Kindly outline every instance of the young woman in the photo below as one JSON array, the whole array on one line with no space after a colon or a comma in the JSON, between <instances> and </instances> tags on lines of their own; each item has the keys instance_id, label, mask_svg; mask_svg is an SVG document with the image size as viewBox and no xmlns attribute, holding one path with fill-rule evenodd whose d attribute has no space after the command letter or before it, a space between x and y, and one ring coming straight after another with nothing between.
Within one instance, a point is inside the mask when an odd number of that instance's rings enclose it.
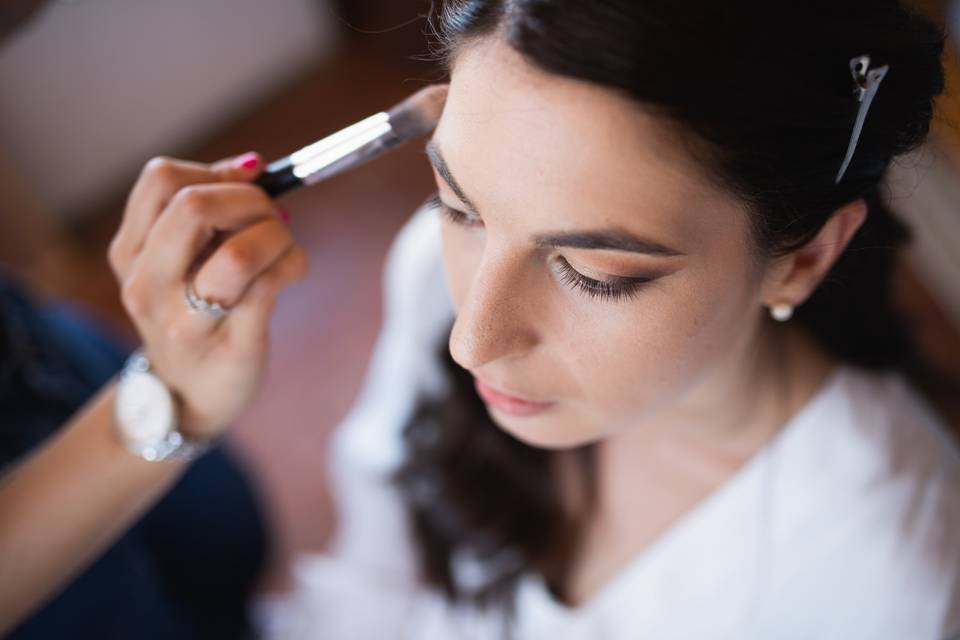
<instances>
[{"instance_id":1,"label":"young woman","mask_svg":"<svg viewBox=\"0 0 960 640\"><path fill-rule=\"evenodd\" d=\"M907 232L883 205L879 184L890 161L923 141L943 79L939 59L943 34L893 1L827 3L591 2L465 0L438 5L431 22L452 77L448 102L427 150L439 190L434 205L419 211L398 238L386 267L387 321L358 405L340 428L331 463L339 499L340 535L332 554L302 560L293 637L393 638L938 638L960 621L958 457L942 423L903 375L918 366L905 324L889 300L890 268ZM870 55L869 75L886 64L851 160L837 181L861 106L851 59Z\"/></svg>"},{"instance_id":2,"label":"young woman","mask_svg":"<svg viewBox=\"0 0 960 640\"><path fill-rule=\"evenodd\" d=\"M532 0L453 0L435 5L431 21L450 72L449 101L427 150L439 188L434 204L417 212L397 239L386 265L386 320L357 406L338 429L330 465L338 501L339 536L329 555L306 557L298 565L299 588L270 625L279 638L937 638L958 623L958 455L941 420L904 377L917 363L906 326L889 300L890 269L907 232L884 207L879 186L887 166L926 138L934 98L942 89L942 32L891 0L789 3ZM269 314L279 290L302 275L305 258L262 191L246 183L260 170L253 158L217 168L163 159L150 164L132 193L110 257L156 373L179 396L182 433L202 440L218 435L247 403L261 376ZM105 443L115 393L109 389L76 423ZM186 285L230 311L220 316L188 313L182 301ZM194 271L197 256L218 228L235 231Z\"/></svg>"}]
</instances>

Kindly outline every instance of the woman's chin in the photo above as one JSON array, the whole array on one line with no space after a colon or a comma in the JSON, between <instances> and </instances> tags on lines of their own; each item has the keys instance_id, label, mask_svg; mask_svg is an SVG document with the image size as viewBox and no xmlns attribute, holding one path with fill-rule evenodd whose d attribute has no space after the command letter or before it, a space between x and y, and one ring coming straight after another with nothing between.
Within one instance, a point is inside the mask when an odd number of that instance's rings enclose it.
<instances>
[{"instance_id":1,"label":"woman's chin","mask_svg":"<svg viewBox=\"0 0 960 640\"><path fill-rule=\"evenodd\" d=\"M575 448L595 442L599 437L596 432L574 426L575 422L560 419L555 415L550 415L556 408L539 415L518 417L504 413L488 406L488 412L493 422L504 431L518 440L532 447L555 450L563 450Z\"/></svg>"}]
</instances>

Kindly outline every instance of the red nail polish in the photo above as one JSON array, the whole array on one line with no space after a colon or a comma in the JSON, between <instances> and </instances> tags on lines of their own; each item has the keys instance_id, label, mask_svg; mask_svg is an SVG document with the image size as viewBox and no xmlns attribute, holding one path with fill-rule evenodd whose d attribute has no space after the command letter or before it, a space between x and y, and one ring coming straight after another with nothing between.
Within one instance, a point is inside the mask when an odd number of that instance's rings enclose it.
<instances>
[{"instance_id":1,"label":"red nail polish","mask_svg":"<svg viewBox=\"0 0 960 640\"><path fill-rule=\"evenodd\" d=\"M288 212L284 209L279 209L278 214L282 221L289 224L290 220L290 216Z\"/></svg>"},{"instance_id":2,"label":"red nail polish","mask_svg":"<svg viewBox=\"0 0 960 640\"><path fill-rule=\"evenodd\" d=\"M258 154L255 152L249 152L236 159L236 166L246 169L252 169L258 166L260 160Z\"/></svg>"}]
</instances>

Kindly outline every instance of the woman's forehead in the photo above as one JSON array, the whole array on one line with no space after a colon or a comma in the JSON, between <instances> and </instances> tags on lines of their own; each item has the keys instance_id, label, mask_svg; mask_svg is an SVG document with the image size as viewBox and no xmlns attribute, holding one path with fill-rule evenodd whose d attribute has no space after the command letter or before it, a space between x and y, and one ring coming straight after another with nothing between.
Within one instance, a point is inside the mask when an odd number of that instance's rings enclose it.
<instances>
[{"instance_id":1,"label":"woman's forehead","mask_svg":"<svg viewBox=\"0 0 960 640\"><path fill-rule=\"evenodd\" d=\"M665 120L642 110L637 103L615 91L589 83L544 72L533 66L502 41L491 39L467 48L458 55L451 76L451 88L443 116L433 138L453 174L478 209L500 210L504 207L528 207L576 216L604 216L610 224L643 211L647 225L677 237L695 235L698 230L689 228L698 221L690 213L735 204L713 188Z\"/></svg>"}]
</instances>

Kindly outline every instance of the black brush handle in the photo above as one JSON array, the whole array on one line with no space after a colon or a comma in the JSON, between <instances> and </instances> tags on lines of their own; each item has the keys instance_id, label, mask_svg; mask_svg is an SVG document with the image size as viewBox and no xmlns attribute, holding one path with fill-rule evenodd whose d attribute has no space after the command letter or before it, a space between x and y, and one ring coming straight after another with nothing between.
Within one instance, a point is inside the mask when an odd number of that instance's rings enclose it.
<instances>
[{"instance_id":1,"label":"black brush handle","mask_svg":"<svg viewBox=\"0 0 960 640\"><path fill-rule=\"evenodd\" d=\"M268 195L275 198L304 185L304 182L293 173L293 166L287 158L284 158L268 165L264 171L254 182L266 191Z\"/></svg>"}]
</instances>

